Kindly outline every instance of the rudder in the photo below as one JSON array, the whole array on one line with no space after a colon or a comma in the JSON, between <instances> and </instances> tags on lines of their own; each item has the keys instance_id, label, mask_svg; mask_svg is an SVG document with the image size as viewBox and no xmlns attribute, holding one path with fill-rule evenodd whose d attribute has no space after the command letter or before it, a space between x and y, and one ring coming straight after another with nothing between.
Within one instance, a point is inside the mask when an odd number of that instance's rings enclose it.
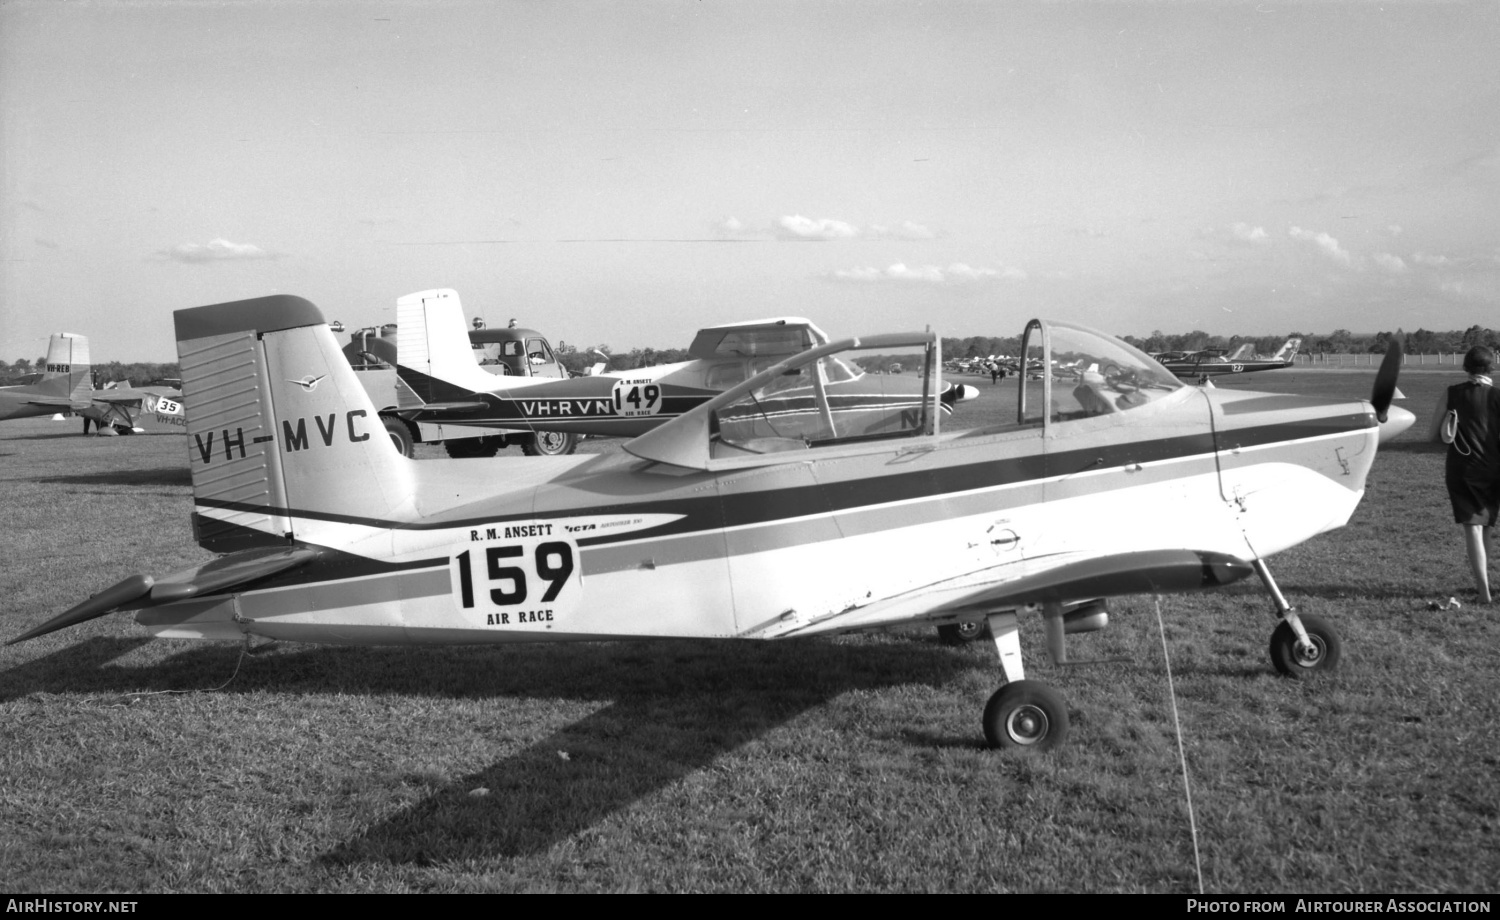
<instances>
[{"instance_id":1,"label":"rudder","mask_svg":"<svg viewBox=\"0 0 1500 920\"><path fill-rule=\"evenodd\" d=\"M61 333L50 336L44 372L37 384L39 392L52 393L68 398L75 404L75 408L85 408L91 403L93 391L89 344L86 336L68 333Z\"/></svg>"},{"instance_id":2,"label":"rudder","mask_svg":"<svg viewBox=\"0 0 1500 920\"><path fill-rule=\"evenodd\" d=\"M397 300L397 357L400 366L418 373L402 375L419 401L410 407L443 400L442 394L435 392L431 381L451 384L472 392L487 392L502 384L501 380L481 369L473 353L464 323L462 306L457 292L450 289L438 289L406 295ZM398 393L399 399L411 398L403 391ZM517 383L506 379L505 384ZM409 408L403 401L401 408Z\"/></svg>"}]
</instances>

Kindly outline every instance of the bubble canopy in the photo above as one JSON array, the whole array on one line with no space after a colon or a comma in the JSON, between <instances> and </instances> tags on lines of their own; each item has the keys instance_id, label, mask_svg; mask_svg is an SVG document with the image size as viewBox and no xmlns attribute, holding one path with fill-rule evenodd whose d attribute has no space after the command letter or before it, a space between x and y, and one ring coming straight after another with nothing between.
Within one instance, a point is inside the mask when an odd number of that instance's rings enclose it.
<instances>
[{"instance_id":1,"label":"bubble canopy","mask_svg":"<svg viewBox=\"0 0 1500 920\"><path fill-rule=\"evenodd\" d=\"M704 470L779 463L848 451L902 449L919 440L937 443L946 389L940 379L940 347L936 334L929 331L854 338L819 345L774 365L679 418L627 442L624 450L643 459ZM970 436L1019 427L1045 427L1052 423L1132 411L1181 389L1182 382L1146 354L1110 335L1074 324L1033 320L1024 328L1022 357L1010 365L1019 377L1014 421L968 431Z\"/></svg>"},{"instance_id":2,"label":"bubble canopy","mask_svg":"<svg viewBox=\"0 0 1500 920\"><path fill-rule=\"evenodd\" d=\"M936 435L938 414L938 344L935 334L922 331L846 339L813 348L778 363L671 422L629 441L624 449L640 458L700 469L782 462L811 451L824 453L876 441L904 440Z\"/></svg>"}]
</instances>

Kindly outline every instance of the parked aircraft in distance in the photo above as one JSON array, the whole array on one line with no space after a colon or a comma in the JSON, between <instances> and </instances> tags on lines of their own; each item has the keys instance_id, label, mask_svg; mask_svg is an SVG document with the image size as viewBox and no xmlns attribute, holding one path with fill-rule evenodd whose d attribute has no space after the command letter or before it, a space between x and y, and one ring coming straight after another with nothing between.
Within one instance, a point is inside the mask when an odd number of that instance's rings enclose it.
<instances>
[{"instance_id":1,"label":"parked aircraft in distance","mask_svg":"<svg viewBox=\"0 0 1500 920\"><path fill-rule=\"evenodd\" d=\"M396 422L452 424L514 430L632 437L680 416L775 363L828 340L826 334L808 319L790 317L725 324L699 330L688 350L691 361L565 379L495 374L507 365L501 361L481 367L456 292L446 289L415 293L397 300L397 374L404 386L397 390ZM851 411L855 405L882 405L901 394L920 402L923 384L909 376L877 381L860 366L829 366L830 375L816 382L804 377L795 393L789 378L783 399L813 399L812 387L825 388L836 412ZM446 442L451 456L493 456L507 436ZM952 384L941 393L945 412L957 401L978 396L976 388ZM410 424L406 439L394 433L392 439L408 456L421 430ZM884 362L886 369L899 372L900 365Z\"/></svg>"},{"instance_id":2,"label":"parked aircraft in distance","mask_svg":"<svg viewBox=\"0 0 1500 920\"><path fill-rule=\"evenodd\" d=\"M177 431L185 431L185 417L180 397L175 389L168 387L107 387L96 391L93 387L89 342L86 336L63 333L51 335L44 371L35 382L18 386L0 387L0 420L63 414L85 418L84 433L93 424L101 434L131 433L143 430L142 425L147 424Z\"/></svg>"},{"instance_id":3,"label":"parked aircraft in distance","mask_svg":"<svg viewBox=\"0 0 1500 920\"><path fill-rule=\"evenodd\" d=\"M1244 343L1231 353L1224 349L1208 349L1192 353L1168 352L1158 354L1153 357L1179 378L1196 379L1203 382L1214 376L1277 369L1291 366L1302 341L1299 337L1290 337L1273 356L1261 356L1254 353L1254 344Z\"/></svg>"},{"instance_id":4,"label":"parked aircraft in distance","mask_svg":"<svg viewBox=\"0 0 1500 920\"><path fill-rule=\"evenodd\" d=\"M0 420L6 420L73 413L91 405L92 383L88 341L84 336L61 332L50 337L44 369L35 381L24 384L0 387Z\"/></svg>"},{"instance_id":5,"label":"parked aircraft in distance","mask_svg":"<svg viewBox=\"0 0 1500 920\"><path fill-rule=\"evenodd\" d=\"M1048 367L1056 354L1114 368L1097 383L1058 384L1050 374L1018 383L1014 415L1001 424L955 432L942 431L939 339L929 331L823 343L779 361L624 445L626 454L415 462L388 448L372 405L316 306L297 297L275 296L177 311L175 325L186 394L196 539L223 557L159 579L136 574L9 641L20 642L121 609L156 637L220 639L266 638L340 644L477 643L677 637L771 639L982 619L989 627L1005 682L984 707L983 729L991 745L1039 752L1059 743L1070 727L1067 706L1051 686L1025 678L1017 623L1038 614L1053 659L1064 660L1070 608L1079 599L1212 588L1258 574L1281 616L1269 649L1276 670L1299 677L1335 668L1342 646L1332 624L1291 608L1272 578L1266 558L1346 522L1361 499L1378 444L1412 424L1411 413L1390 406L1400 362L1399 345L1387 353L1369 402L1187 387L1136 348L1082 326L1033 319L1022 333L1024 355ZM827 385L865 357L900 355L923 390L845 407ZM1099 612L1084 609L1081 627L1103 625ZM904 377L868 374L871 387Z\"/></svg>"},{"instance_id":6,"label":"parked aircraft in distance","mask_svg":"<svg viewBox=\"0 0 1500 920\"><path fill-rule=\"evenodd\" d=\"M119 434L138 433L151 428L180 433L186 433L186 420L180 388L163 385L149 385L137 388L127 385L115 385L92 391L90 406L75 412L85 419L85 434L90 424L95 426L100 434Z\"/></svg>"}]
</instances>

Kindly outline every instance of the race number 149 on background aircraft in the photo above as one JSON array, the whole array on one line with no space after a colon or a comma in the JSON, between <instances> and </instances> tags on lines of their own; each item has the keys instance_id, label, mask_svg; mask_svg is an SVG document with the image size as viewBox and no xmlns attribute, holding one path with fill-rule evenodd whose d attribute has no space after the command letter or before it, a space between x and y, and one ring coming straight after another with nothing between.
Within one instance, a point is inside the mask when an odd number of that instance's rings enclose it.
<instances>
[{"instance_id":1,"label":"race number 149 on background aircraft","mask_svg":"<svg viewBox=\"0 0 1500 920\"><path fill-rule=\"evenodd\" d=\"M662 406L661 387L648 378L623 379L615 383L612 390L612 402L615 414L625 417L634 417L654 415L660 412Z\"/></svg>"}]
</instances>

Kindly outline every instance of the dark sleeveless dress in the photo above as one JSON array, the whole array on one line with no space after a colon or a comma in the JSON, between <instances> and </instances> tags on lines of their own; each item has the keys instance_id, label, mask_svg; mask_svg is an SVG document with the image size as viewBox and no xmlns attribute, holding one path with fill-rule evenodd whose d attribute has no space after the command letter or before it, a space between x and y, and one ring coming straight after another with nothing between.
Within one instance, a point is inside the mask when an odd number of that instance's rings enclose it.
<instances>
[{"instance_id":1,"label":"dark sleeveless dress","mask_svg":"<svg viewBox=\"0 0 1500 920\"><path fill-rule=\"evenodd\" d=\"M1447 409L1458 411L1458 431L1453 443L1448 446L1445 470L1445 480L1456 522L1460 524L1495 526L1500 508L1500 389L1468 381L1448 388Z\"/></svg>"}]
</instances>

